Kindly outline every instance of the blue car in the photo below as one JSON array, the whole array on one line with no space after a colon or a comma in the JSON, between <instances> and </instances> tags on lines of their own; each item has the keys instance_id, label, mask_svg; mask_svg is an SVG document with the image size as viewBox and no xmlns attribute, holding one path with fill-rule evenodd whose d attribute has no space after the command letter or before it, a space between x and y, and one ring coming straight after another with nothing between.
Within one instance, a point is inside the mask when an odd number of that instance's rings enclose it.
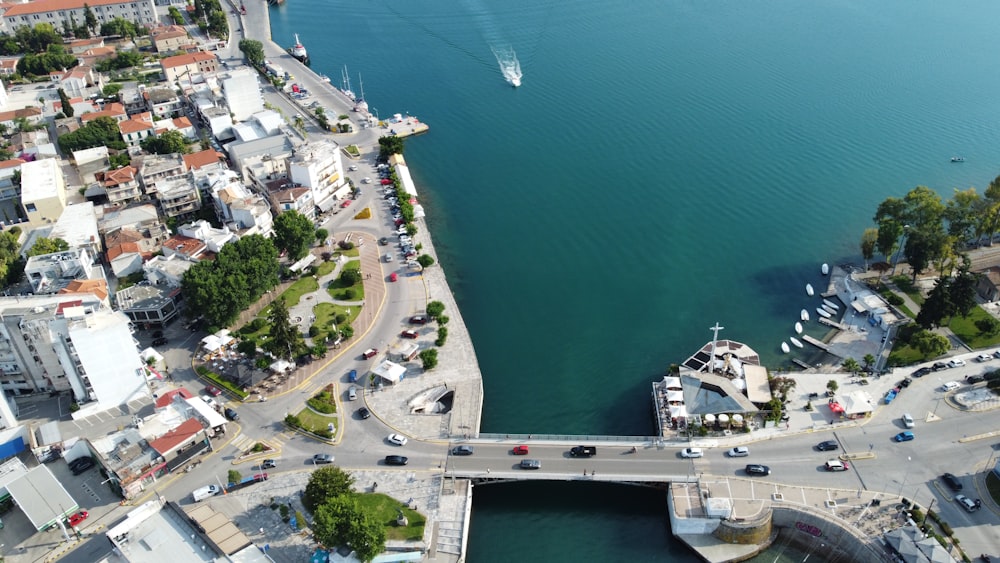
<instances>
[{"instance_id":1,"label":"blue car","mask_svg":"<svg viewBox=\"0 0 1000 563\"><path fill-rule=\"evenodd\" d=\"M893 439L897 442L912 441L915 437L913 433L909 431L905 431L897 434Z\"/></svg>"},{"instance_id":2,"label":"blue car","mask_svg":"<svg viewBox=\"0 0 1000 563\"><path fill-rule=\"evenodd\" d=\"M349 378L349 382L353 383L357 381L357 371L352 369L349 373L348 376Z\"/></svg>"}]
</instances>

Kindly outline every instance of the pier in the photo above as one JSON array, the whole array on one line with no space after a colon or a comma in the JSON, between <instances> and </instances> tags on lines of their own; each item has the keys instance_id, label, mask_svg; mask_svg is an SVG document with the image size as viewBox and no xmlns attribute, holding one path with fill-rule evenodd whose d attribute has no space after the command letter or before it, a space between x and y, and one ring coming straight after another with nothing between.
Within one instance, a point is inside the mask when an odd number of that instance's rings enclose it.
<instances>
[{"instance_id":1,"label":"pier","mask_svg":"<svg viewBox=\"0 0 1000 563\"><path fill-rule=\"evenodd\" d=\"M808 335L802 335L802 340L826 352L832 353L830 346L815 338Z\"/></svg>"},{"instance_id":2,"label":"pier","mask_svg":"<svg viewBox=\"0 0 1000 563\"><path fill-rule=\"evenodd\" d=\"M831 320L821 316L818 320L819 323L844 331L848 330L848 326L836 321Z\"/></svg>"}]
</instances>

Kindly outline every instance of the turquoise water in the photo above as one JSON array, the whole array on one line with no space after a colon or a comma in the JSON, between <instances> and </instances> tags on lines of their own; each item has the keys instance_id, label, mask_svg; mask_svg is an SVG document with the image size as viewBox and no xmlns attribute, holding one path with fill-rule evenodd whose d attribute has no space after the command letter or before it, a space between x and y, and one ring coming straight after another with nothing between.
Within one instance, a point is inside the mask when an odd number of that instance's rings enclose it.
<instances>
[{"instance_id":1,"label":"turquoise water","mask_svg":"<svg viewBox=\"0 0 1000 563\"><path fill-rule=\"evenodd\" d=\"M806 282L821 286L820 263L860 262L858 242L879 201L925 184L948 196L953 188L985 187L998 173L994 152L1000 140L1000 63L995 30L1000 5L986 0L944 3L927 0L714 2L643 0L629 2L496 0L331 2L295 0L271 12L274 39L287 46L298 32L318 70L336 79L348 64L356 92L361 72L368 101L382 115L408 112L430 123L430 134L407 142L406 156L426 207L436 246L479 354L486 394L484 432L648 434L652 431L648 384L710 339L715 321L725 327L720 336L745 341L772 367L787 359L777 350L804 306L815 307L802 290ZM621 559L631 547L615 533L581 532L597 552L576 550L577 511L552 500L592 494L590 487L570 488L565 497L526 485L509 489L530 500L517 504L477 489L470 560L505 560L504 546L523 541L529 560ZM508 43L519 53L524 85L515 91L502 80L490 43ZM614 528L629 500L590 511L594 529ZM642 545L644 559L674 557L658 540ZM664 524L657 507L639 528L660 532ZM546 517L536 519L528 506L550 502ZM966 157L965 164L951 164L953 154Z\"/></svg>"}]
</instances>

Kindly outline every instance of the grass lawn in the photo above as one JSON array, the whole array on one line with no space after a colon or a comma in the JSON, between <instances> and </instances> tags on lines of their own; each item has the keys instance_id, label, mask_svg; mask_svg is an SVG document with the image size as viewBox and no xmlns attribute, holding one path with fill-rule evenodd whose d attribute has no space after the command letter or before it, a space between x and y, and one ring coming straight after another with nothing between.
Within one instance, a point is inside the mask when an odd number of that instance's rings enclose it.
<instances>
[{"instance_id":1,"label":"grass lawn","mask_svg":"<svg viewBox=\"0 0 1000 563\"><path fill-rule=\"evenodd\" d=\"M977 305L970 313L968 317L954 317L950 320L949 327L957 336L971 348L976 349L984 348L994 346L1000 342L1000 333L992 335L983 334L975 325L977 320L986 319L991 318L990 314Z\"/></svg>"},{"instance_id":2,"label":"grass lawn","mask_svg":"<svg viewBox=\"0 0 1000 563\"><path fill-rule=\"evenodd\" d=\"M904 344L897 344L893 346L887 365L894 366L903 366L915 364L925 360L922 353L917 349Z\"/></svg>"},{"instance_id":3,"label":"grass lawn","mask_svg":"<svg viewBox=\"0 0 1000 563\"><path fill-rule=\"evenodd\" d=\"M991 471L989 471L986 476L986 483L988 492L995 503L1000 504L1000 477L998 477Z\"/></svg>"},{"instance_id":4,"label":"grass lawn","mask_svg":"<svg viewBox=\"0 0 1000 563\"><path fill-rule=\"evenodd\" d=\"M417 541L422 539L427 518L417 512L410 509L395 499L379 493L357 495L358 503L363 510L374 515L376 519L382 523L386 529L386 536L388 540L402 540ZM395 523L398 513L401 509L410 524L404 528L396 526Z\"/></svg>"},{"instance_id":5,"label":"grass lawn","mask_svg":"<svg viewBox=\"0 0 1000 563\"><path fill-rule=\"evenodd\" d=\"M322 262L317 268L317 277L321 277L327 275L333 271L336 267L336 262L332 261Z\"/></svg>"},{"instance_id":6,"label":"grass lawn","mask_svg":"<svg viewBox=\"0 0 1000 563\"><path fill-rule=\"evenodd\" d=\"M348 287L341 284L340 277L331 282L328 290L331 296L336 300L359 301L364 299L364 294L363 279L359 279L358 283ZM360 261L351 261L345 265L344 270L351 269L356 270L360 270ZM346 291L351 288L354 292L353 297L348 298Z\"/></svg>"},{"instance_id":7,"label":"grass lawn","mask_svg":"<svg viewBox=\"0 0 1000 563\"><path fill-rule=\"evenodd\" d=\"M286 305L290 308L298 304L302 296L317 290L319 286L316 278L312 276L307 276L298 280L289 287L286 291L282 293L281 298L285 301Z\"/></svg>"},{"instance_id":8,"label":"grass lawn","mask_svg":"<svg viewBox=\"0 0 1000 563\"><path fill-rule=\"evenodd\" d=\"M314 411L307 407L296 415L299 419L303 428L308 431L323 430L327 429L329 423L333 423L336 433L337 424L337 420L336 416L330 415L323 415Z\"/></svg>"},{"instance_id":9,"label":"grass lawn","mask_svg":"<svg viewBox=\"0 0 1000 563\"><path fill-rule=\"evenodd\" d=\"M313 338L315 342L319 342L333 332L333 323L336 316L342 314L348 317L347 324L351 324L359 315L361 311L361 307L349 307L327 303L318 303L313 310L313 314L317 317L314 326L318 327L319 333Z\"/></svg>"},{"instance_id":10,"label":"grass lawn","mask_svg":"<svg viewBox=\"0 0 1000 563\"><path fill-rule=\"evenodd\" d=\"M270 324L267 320L267 315L269 312L269 307L267 307L252 321L237 331L242 339L253 341L259 348L265 338L262 337L269 335L270 329ZM251 331L251 324L259 319L261 322L261 327L255 331Z\"/></svg>"}]
</instances>

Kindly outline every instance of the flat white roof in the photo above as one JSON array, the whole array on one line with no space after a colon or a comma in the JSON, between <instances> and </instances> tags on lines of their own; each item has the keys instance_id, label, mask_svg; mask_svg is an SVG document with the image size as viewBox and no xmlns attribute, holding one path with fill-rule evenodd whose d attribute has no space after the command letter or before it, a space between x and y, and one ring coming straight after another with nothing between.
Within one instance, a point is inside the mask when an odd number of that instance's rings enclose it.
<instances>
[{"instance_id":1,"label":"flat white roof","mask_svg":"<svg viewBox=\"0 0 1000 563\"><path fill-rule=\"evenodd\" d=\"M59 176L60 172L57 159L41 159L31 162L27 162L21 165L22 177L22 202L30 202L59 197Z\"/></svg>"}]
</instances>

